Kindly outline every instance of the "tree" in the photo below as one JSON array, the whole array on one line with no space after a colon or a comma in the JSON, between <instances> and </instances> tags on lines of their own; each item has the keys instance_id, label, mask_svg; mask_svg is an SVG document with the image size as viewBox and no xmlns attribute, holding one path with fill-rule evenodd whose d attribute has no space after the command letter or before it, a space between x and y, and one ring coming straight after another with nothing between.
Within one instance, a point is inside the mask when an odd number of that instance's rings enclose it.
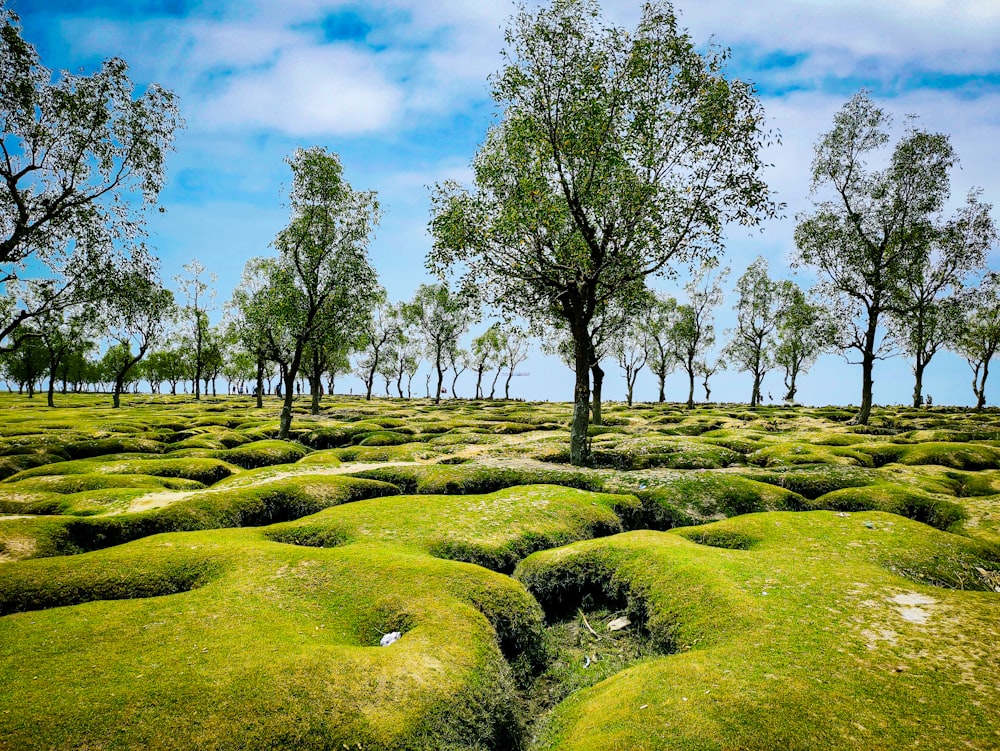
<instances>
[{"instance_id":1,"label":"tree","mask_svg":"<svg viewBox=\"0 0 1000 751\"><path fill-rule=\"evenodd\" d=\"M120 396L126 385L135 365L142 360L151 347L161 339L169 321L176 309L173 294L148 277L131 275L116 280L114 286L108 289L100 311L101 328L112 343L105 360L109 368L107 372L113 389L113 408L120 408Z\"/></svg>"},{"instance_id":2,"label":"tree","mask_svg":"<svg viewBox=\"0 0 1000 751\"><path fill-rule=\"evenodd\" d=\"M370 401L375 377L383 366L387 348L391 346L390 341L400 331L403 324L398 315L398 311L384 301L384 291L379 291L380 300L376 306L373 314L364 328L360 355L356 361L355 372L366 385L366 399Z\"/></svg>"},{"instance_id":3,"label":"tree","mask_svg":"<svg viewBox=\"0 0 1000 751\"><path fill-rule=\"evenodd\" d=\"M721 283L728 274L727 268L713 278L709 267L705 266L685 286L688 303L677 306L676 317L670 332L671 348L674 356L689 377L688 409L693 408L694 402L695 379L700 371L699 365L715 342L713 311L722 301Z\"/></svg>"},{"instance_id":4,"label":"tree","mask_svg":"<svg viewBox=\"0 0 1000 751\"><path fill-rule=\"evenodd\" d=\"M573 341L576 377L569 457L576 466L586 462L592 356L588 327L603 308L641 290L648 275L671 273L671 264L714 255L720 246L723 226L730 222L753 224L774 211L761 175L764 165L758 153L769 137L762 132L763 112L750 84L723 75L726 53L711 46L703 55L679 28L671 4L661 1L646 3L634 33L603 21L597 0L556 0L534 13L523 7L507 29L506 65L494 79L493 96L503 111L503 120L491 129L473 164L477 192L469 193L452 183L438 186L432 194L434 245L428 263L437 272L460 264L467 270L466 283L484 292L488 302L516 315L561 320Z\"/></svg>"},{"instance_id":5,"label":"tree","mask_svg":"<svg viewBox=\"0 0 1000 751\"><path fill-rule=\"evenodd\" d=\"M82 351L92 343L85 341L92 317L92 311L80 309L50 310L35 319L32 327L37 334L38 342L46 354L48 378L47 406L54 407L54 398L55 386L60 370L65 364L67 359L75 352Z\"/></svg>"},{"instance_id":6,"label":"tree","mask_svg":"<svg viewBox=\"0 0 1000 751\"><path fill-rule=\"evenodd\" d=\"M763 378L774 365L775 334L782 316L784 299L781 293L781 283L771 280L768 275L768 265L765 259L758 257L737 281L736 288L738 298L734 308L737 314L736 328L728 332L732 338L724 350L726 358L740 369L751 373L753 380L750 407L755 408L761 403L761 387Z\"/></svg>"},{"instance_id":7,"label":"tree","mask_svg":"<svg viewBox=\"0 0 1000 751\"><path fill-rule=\"evenodd\" d=\"M268 358L279 365L284 387L284 399L280 420L279 437L287 440L291 425L295 382L307 347L326 327L339 325L342 317L349 318L357 308L369 309L374 303L379 291L375 272L366 256L369 237L378 220L378 204L373 192L354 191L344 178L339 156L315 147L297 150L287 161L294 173L290 197L291 221L276 237L274 244L279 254L278 259L262 267L267 280L267 289L261 300L264 304L262 322L266 323L265 339Z\"/></svg>"},{"instance_id":8,"label":"tree","mask_svg":"<svg viewBox=\"0 0 1000 751\"><path fill-rule=\"evenodd\" d=\"M178 284L187 303L180 309L180 318L185 324L184 329L192 344L189 361L192 368L193 391L196 400L200 400L201 393L200 384L209 359L215 354L210 351L209 319L208 313L211 309L211 302L215 296L215 290L209 286L215 282L217 277L214 273L206 273L205 267L196 258L182 267L186 274L174 276L174 281Z\"/></svg>"},{"instance_id":9,"label":"tree","mask_svg":"<svg viewBox=\"0 0 1000 751\"><path fill-rule=\"evenodd\" d=\"M504 387L504 398L508 401L511 381L515 374L517 367L527 359L530 345L530 341L526 331L521 327L514 325L501 328L501 352L500 367L506 368L507 374Z\"/></svg>"},{"instance_id":10,"label":"tree","mask_svg":"<svg viewBox=\"0 0 1000 751\"><path fill-rule=\"evenodd\" d=\"M479 399L483 398L482 381L484 373L496 367L500 367L499 363L502 349L500 334L500 324L498 322L493 324L472 341L470 356L473 368L477 375L475 398Z\"/></svg>"},{"instance_id":11,"label":"tree","mask_svg":"<svg viewBox=\"0 0 1000 751\"><path fill-rule=\"evenodd\" d=\"M646 363L658 381L658 401L662 404L665 400L665 378L672 373L678 363L675 351L672 345L672 332L677 320L678 310L677 301L673 298L653 293L646 313L640 320L643 332Z\"/></svg>"},{"instance_id":12,"label":"tree","mask_svg":"<svg viewBox=\"0 0 1000 751\"><path fill-rule=\"evenodd\" d=\"M33 398L36 390L46 372L48 361L47 353L36 336L32 336L25 339L17 349L0 353L3 370L6 378L17 384L19 393L28 392L28 397Z\"/></svg>"},{"instance_id":13,"label":"tree","mask_svg":"<svg viewBox=\"0 0 1000 751\"><path fill-rule=\"evenodd\" d=\"M719 358L713 362L709 362L706 357L697 361L695 365L695 369L701 379L702 385L704 390L706 403L711 401L710 379L717 371L726 369L726 363L723 359Z\"/></svg>"},{"instance_id":14,"label":"tree","mask_svg":"<svg viewBox=\"0 0 1000 751\"><path fill-rule=\"evenodd\" d=\"M779 321L776 334L777 344L774 354L774 362L784 370L785 401L793 402L797 391L797 379L799 375L808 371L820 355L829 348L834 339L831 319L825 308L811 301L794 282L786 281L782 283L783 313Z\"/></svg>"},{"instance_id":15,"label":"tree","mask_svg":"<svg viewBox=\"0 0 1000 751\"><path fill-rule=\"evenodd\" d=\"M42 65L36 49L22 39L18 17L0 2L0 114L3 136L0 140L0 285L13 300L0 321L0 343L12 337L7 347L17 347L19 326L30 319L77 304L97 301L103 294L103 284L127 267L132 271L149 271L149 256L141 243L145 211L155 203L164 179L164 158L172 147L174 132L182 123L173 94L153 83L141 96L135 96L125 62L117 58L107 60L90 76L53 72ZM140 203L126 199L137 192L143 197ZM31 292L29 305L22 292Z\"/></svg>"},{"instance_id":16,"label":"tree","mask_svg":"<svg viewBox=\"0 0 1000 751\"><path fill-rule=\"evenodd\" d=\"M966 203L954 218L940 227L935 227L928 249L919 263L909 269L896 293L897 298L890 314L890 334L896 346L913 360L914 387L913 406L920 407L923 403L922 385L924 371L935 354L956 338L956 329L961 323L961 301L963 285L971 273L983 267L986 253L997 238L997 231L990 214L991 206L979 202L977 192L968 194Z\"/></svg>"},{"instance_id":17,"label":"tree","mask_svg":"<svg viewBox=\"0 0 1000 751\"><path fill-rule=\"evenodd\" d=\"M973 293L966 299L964 320L953 346L956 352L966 360L973 372L972 386L976 401L976 409L981 410L985 407L986 399L985 389L989 371L989 364L995 357L1000 346L1000 275L991 272Z\"/></svg>"},{"instance_id":18,"label":"tree","mask_svg":"<svg viewBox=\"0 0 1000 751\"><path fill-rule=\"evenodd\" d=\"M439 404L447 360L447 353L458 346L458 341L474 321L476 308L469 293L452 293L446 284L422 284L417 290L413 300L403 307L403 318L412 326L423 345L424 351L436 369L437 382L434 402Z\"/></svg>"},{"instance_id":19,"label":"tree","mask_svg":"<svg viewBox=\"0 0 1000 751\"><path fill-rule=\"evenodd\" d=\"M819 290L835 317L836 346L842 353L857 352L862 370L862 391L857 423L867 424L871 414L874 363L890 354L892 342L884 336L883 314L904 314L900 302L906 283L913 270L923 267L934 240L943 231L937 218L950 194L949 172L957 159L947 136L919 128L912 122L894 147L883 169L871 169L866 160L871 156L879 157L889 142L890 117L863 92L852 97L835 116L833 128L818 140L812 165L812 193L828 187L828 197L815 201L816 211L810 216L799 216L796 231L797 263L816 269L821 279Z\"/></svg>"},{"instance_id":20,"label":"tree","mask_svg":"<svg viewBox=\"0 0 1000 751\"><path fill-rule=\"evenodd\" d=\"M447 363L453 374L451 389L452 398L458 398L457 391L457 381L461 374L468 369L469 357L469 352L461 348L456 341L455 345L447 350ZM400 371L405 372L405 368Z\"/></svg>"},{"instance_id":21,"label":"tree","mask_svg":"<svg viewBox=\"0 0 1000 751\"><path fill-rule=\"evenodd\" d=\"M627 403L630 408L633 404L634 387L639 373L646 364L648 346L645 341L645 333L640 321L636 320L623 331L621 336L616 337L612 347L613 353L626 378L627 398Z\"/></svg>"}]
</instances>

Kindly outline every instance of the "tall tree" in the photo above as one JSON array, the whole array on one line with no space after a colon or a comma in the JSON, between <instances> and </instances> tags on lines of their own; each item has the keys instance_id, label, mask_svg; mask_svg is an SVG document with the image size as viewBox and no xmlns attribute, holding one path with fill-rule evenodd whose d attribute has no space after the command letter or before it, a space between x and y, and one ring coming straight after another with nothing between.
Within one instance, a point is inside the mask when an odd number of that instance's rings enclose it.
<instances>
[{"instance_id":1,"label":"tall tree","mask_svg":"<svg viewBox=\"0 0 1000 751\"><path fill-rule=\"evenodd\" d=\"M830 347L834 339L831 319L826 309L810 300L797 284L788 280L782 283L783 311L776 333L777 341L774 358L777 365L783 369L786 392L783 399L793 403L797 390L797 378L810 369L820 355Z\"/></svg>"},{"instance_id":2,"label":"tall tree","mask_svg":"<svg viewBox=\"0 0 1000 751\"><path fill-rule=\"evenodd\" d=\"M101 298L105 281L130 266L133 271L149 270L148 254L141 243L145 211L155 203L164 179L164 158L171 149L175 130L182 125L173 93L153 84L137 97L124 61L112 57L91 75L57 74L42 64L36 49L22 38L18 17L0 1L0 279L0 287L15 303L4 307L0 327L0 346L17 347L19 324L50 311ZM31 290L31 305L20 293ZM126 199L137 192L142 201ZM41 290L35 282L47 282Z\"/></svg>"},{"instance_id":3,"label":"tall tree","mask_svg":"<svg viewBox=\"0 0 1000 751\"><path fill-rule=\"evenodd\" d=\"M444 376L447 364L447 354L451 348L455 348L460 338L474 321L477 315L477 307L471 294L460 292L454 293L444 284L422 285L417 290L413 300L404 306L404 318L413 327L437 373L437 384L434 403L440 403Z\"/></svg>"},{"instance_id":4,"label":"tall tree","mask_svg":"<svg viewBox=\"0 0 1000 751\"><path fill-rule=\"evenodd\" d=\"M750 407L755 408L761 403L761 387L764 375L775 366L774 351L776 345L775 336L783 311L784 298L781 293L781 283L771 280L768 275L768 265L765 259L759 256L736 282L737 300L733 308L737 314L736 328L728 332L731 338L724 351L725 357L740 369L751 373L753 380Z\"/></svg>"},{"instance_id":5,"label":"tall tree","mask_svg":"<svg viewBox=\"0 0 1000 751\"><path fill-rule=\"evenodd\" d=\"M913 269L920 268L940 227L937 218L950 194L949 172L957 159L947 136L911 125L889 154L885 168L871 169L866 159L881 157L890 140L891 117L863 92L853 96L835 116L833 128L818 140L812 165L812 192L827 189L826 197L815 199L815 214L799 217L796 233L797 263L815 269L821 278L820 288L836 318L837 347L841 352L857 352L862 370L862 391L857 423L868 424L872 407L874 362L890 354L891 342L884 336L883 315L900 309L900 294Z\"/></svg>"},{"instance_id":6,"label":"tall tree","mask_svg":"<svg viewBox=\"0 0 1000 751\"><path fill-rule=\"evenodd\" d=\"M713 277L710 267L704 266L685 286L688 302L677 307L676 316L670 334L672 350L675 358L689 378L688 408L694 408L695 379L703 369L699 365L706 360L707 353L715 343L714 310L722 301L721 283L728 273L728 268Z\"/></svg>"},{"instance_id":7,"label":"tall tree","mask_svg":"<svg viewBox=\"0 0 1000 751\"><path fill-rule=\"evenodd\" d=\"M267 267L268 282L266 339L269 358L278 364L282 375L284 400L281 412L279 436L286 440L290 432L295 384L307 346L329 326L338 326L342 317L359 308L371 308L379 291L376 275L367 256L369 237L380 216L374 192L354 191L343 177L343 169L338 155L314 147L296 151L287 161L292 170L293 180L290 196L291 222L273 241L280 257Z\"/></svg>"},{"instance_id":8,"label":"tall tree","mask_svg":"<svg viewBox=\"0 0 1000 751\"><path fill-rule=\"evenodd\" d=\"M477 191L470 193L451 183L437 187L432 195L434 244L428 262L436 272L461 265L466 271L466 282L482 291L490 303L518 316L562 320L574 344L575 380L570 456L576 466L586 462L592 354L589 327L604 306L641 291L646 276L671 273L672 264L715 255L720 247L723 226L733 221L752 225L774 210L761 174L765 166L758 153L770 137L762 131L763 113L751 85L724 75L726 53L710 46L703 54L679 28L671 4L661 1L646 3L635 31L602 20L598 0L556 0L536 12L523 7L507 28L506 65L494 79L493 95L503 112L503 120L490 131L473 164Z\"/></svg>"},{"instance_id":9,"label":"tall tree","mask_svg":"<svg viewBox=\"0 0 1000 751\"><path fill-rule=\"evenodd\" d=\"M897 292L896 303L890 313L890 333L897 347L913 360L912 370L914 375L913 407L923 405L922 385L924 372L934 355L956 338L956 328L961 322L961 297L963 284L973 272L983 268L986 252L996 241L997 231L990 214L991 206L980 202L976 192L968 194L966 203L953 219L934 229L926 252L918 263L909 268Z\"/></svg>"},{"instance_id":10,"label":"tall tree","mask_svg":"<svg viewBox=\"0 0 1000 751\"><path fill-rule=\"evenodd\" d=\"M966 299L964 320L953 346L956 352L966 360L973 372L972 387L976 400L976 410L982 410L986 404L986 384L989 372L989 366L1000 348L1000 277L995 273L990 273L973 293Z\"/></svg>"}]
</instances>

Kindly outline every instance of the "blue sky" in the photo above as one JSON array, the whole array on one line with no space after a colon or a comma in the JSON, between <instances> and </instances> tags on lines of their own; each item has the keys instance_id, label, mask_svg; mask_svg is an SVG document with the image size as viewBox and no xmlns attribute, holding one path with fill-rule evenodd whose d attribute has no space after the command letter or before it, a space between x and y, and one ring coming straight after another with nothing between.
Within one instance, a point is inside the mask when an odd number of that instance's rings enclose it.
<instances>
[{"instance_id":1,"label":"blue sky","mask_svg":"<svg viewBox=\"0 0 1000 751\"><path fill-rule=\"evenodd\" d=\"M193 257L217 275L218 306L227 300L247 257L269 254L269 243L288 219L283 197L289 176L283 159L297 147L317 144L340 153L354 188L376 190L386 213L370 251L391 300L409 297L420 283L430 281L422 264L427 249L428 185L446 179L470 180L469 162L494 116L487 77L500 67L504 24L515 6L503 0L372 0L368 2L237 0L7 0L49 68L92 70L109 55L125 58L140 89L152 80L177 92L187 124L168 163L168 185L160 196L165 213L153 213L148 228L168 281ZM971 186L982 187L987 202L1000 200L1000 4L977 0L692 0L676 4L681 21L698 43L714 42L732 48L731 73L756 83L772 125L782 132L782 144L771 150L769 182L788 207L785 219L770 222L762 233L734 230L728 238L725 262L733 268L732 282L757 255L768 257L774 275L787 275L796 213L809 210L809 166L815 138L830 127L834 112L856 91L865 87L902 122L912 112L929 128L949 133L962 162L952 177L955 207ZM831 355L802 379L799 397L807 403L857 403L860 389L860 370ZM516 396L570 400L573 379L563 366L535 352L524 368L531 376L514 381ZM924 382L937 403L968 404L971 398L968 365L949 353L932 362ZM899 357L876 367L875 400L880 403L906 402L912 388L909 364ZM722 373L714 379L713 398L747 400L751 381L745 373ZM617 23L634 24L640 3L605 0L605 14ZM607 397L622 398L625 386L615 363L608 362ZM653 377L641 374L636 397L655 398ZM685 397L682 375L670 377L668 399ZM766 378L763 390L779 397L780 375L776 371ZM727 306L716 314L719 337L733 319ZM1000 383L988 389L992 404L1000 397ZM677 294L676 286L659 281L658 288ZM462 380L459 393L467 396L473 384Z\"/></svg>"}]
</instances>

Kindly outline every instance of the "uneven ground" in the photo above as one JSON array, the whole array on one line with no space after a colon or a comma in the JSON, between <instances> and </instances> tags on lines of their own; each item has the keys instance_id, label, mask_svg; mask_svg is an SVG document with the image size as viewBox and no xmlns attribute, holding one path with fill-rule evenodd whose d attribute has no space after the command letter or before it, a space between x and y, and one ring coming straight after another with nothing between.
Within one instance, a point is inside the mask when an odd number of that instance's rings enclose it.
<instances>
[{"instance_id":1,"label":"uneven ground","mask_svg":"<svg viewBox=\"0 0 1000 751\"><path fill-rule=\"evenodd\" d=\"M929 749L1000 748L1000 414L943 409L879 411L870 427L851 426L845 409L712 407L689 411L673 405L608 406L605 426L592 428L594 469L568 467L568 405L328 399L320 417L296 416L294 441L277 441L277 402L257 411L249 399L191 400L134 396L117 412L95 396L64 396L55 411L22 397L0 394L0 749Z\"/></svg>"}]
</instances>

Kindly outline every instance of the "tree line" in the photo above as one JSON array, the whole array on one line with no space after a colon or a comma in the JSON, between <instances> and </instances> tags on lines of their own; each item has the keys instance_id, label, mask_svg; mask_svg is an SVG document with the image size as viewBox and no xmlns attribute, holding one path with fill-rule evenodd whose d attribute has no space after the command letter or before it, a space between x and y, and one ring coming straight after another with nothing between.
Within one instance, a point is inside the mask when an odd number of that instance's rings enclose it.
<instances>
[{"instance_id":1,"label":"tree line","mask_svg":"<svg viewBox=\"0 0 1000 751\"><path fill-rule=\"evenodd\" d=\"M289 223L272 242L273 255L249 260L219 330L209 326L210 282L197 261L184 268L180 306L159 279L156 260L144 243L143 217L156 204L174 131L183 125L173 94L155 85L136 96L123 62L113 58L92 76L53 75L21 37L17 17L0 3L0 103L3 120L0 217L0 345L8 375L31 371L29 352L46 361L51 404L54 381L73 382L88 335L110 343L99 372L115 399L141 372L167 383L182 361L196 397L223 371L253 383L260 399L266 374L276 372L282 396L280 435L289 435L295 384L304 377L316 412L324 380L355 369L371 394L377 377L409 394L417 356L428 360L436 401L466 369L477 373L476 396L482 396L484 374L507 363L506 391L530 335L539 336L575 371L570 453L572 463L586 464L588 425L599 420L605 361L614 356L625 376L630 402L638 373L647 366L660 383L677 368L687 374L689 406L699 381L709 399L711 376L728 366L751 374L750 405L759 405L764 374L780 367L790 401L801 377L822 352L841 352L861 368L860 424L870 420L875 363L902 350L914 364L913 404L923 404L923 374L936 353L949 347L970 362L977 406L984 407L986 378L1000 339L1000 286L985 264L997 235L989 204L972 188L960 210L946 214L957 157L946 134L931 132L912 119L894 144L891 117L863 91L849 99L817 142L811 168L813 210L797 215L792 264L816 276L811 290L771 277L763 259L752 262L736 283L736 325L716 358L713 310L721 304L725 231L732 226L758 227L784 210L765 182L764 150L781 137L769 129L753 85L729 74L725 48L696 46L666 0L646 3L633 30L607 23L596 0L553 0L546 8L521 8L508 23L503 67L490 81L500 117L472 159L473 186L444 182L430 191L432 245L425 264L442 282L421 287L412 301L389 305L368 256L368 242L380 216L376 194L351 188L336 154L317 147L297 150L290 158ZM458 342L485 307L526 326L492 325L464 353ZM653 291L654 278L676 279L685 268L693 272L680 300ZM173 346L161 346L176 319Z\"/></svg>"}]
</instances>

